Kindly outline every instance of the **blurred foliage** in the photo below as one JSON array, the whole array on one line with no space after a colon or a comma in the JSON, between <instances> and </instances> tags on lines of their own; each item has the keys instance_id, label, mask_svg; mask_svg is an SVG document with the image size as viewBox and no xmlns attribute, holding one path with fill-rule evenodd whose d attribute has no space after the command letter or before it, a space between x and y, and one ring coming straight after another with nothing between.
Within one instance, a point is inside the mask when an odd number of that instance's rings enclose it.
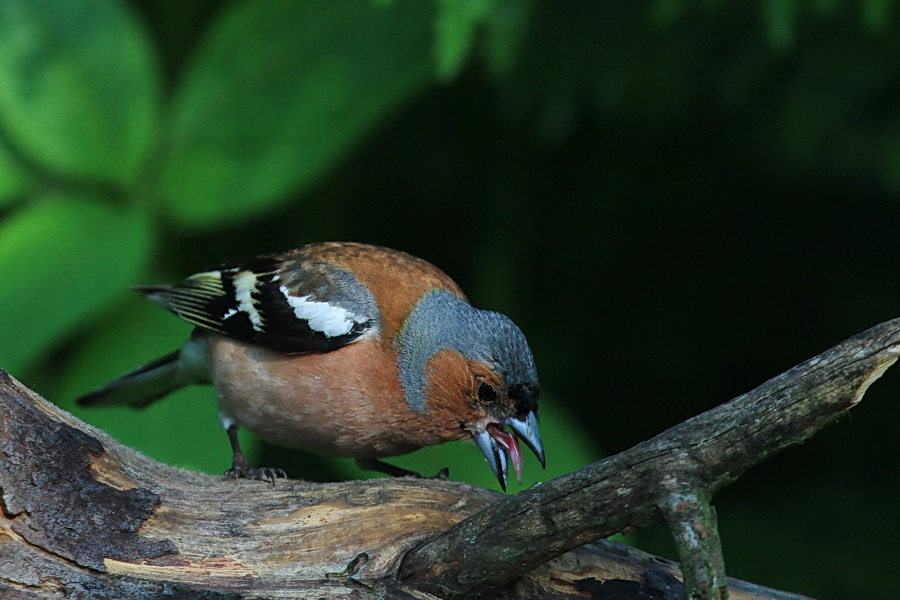
<instances>
[{"instance_id":1,"label":"blurred foliage","mask_svg":"<svg viewBox=\"0 0 900 600\"><path fill-rule=\"evenodd\" d=\"M193 58L173 96L171 141L162 170L164 207L174 220L195 228L213 228L233 224L290 198L289 193L309 188L357 145L358 141L386 115L425 87L429 79L429 6L414 2L381 10L360 10L351 3L279 2L259 1L234 4L219 20ZM303 34L296 30L303 23Z\"/></svg>"},{"instance_id":2,"label":"blurred foliage","mask_svg":"<svg viewBox=\"0 0 900 600\"><path fill-rule=\"evenodd\" d=\"M158 102L159 84L151 45L130 8L114 0L101 0L94 2L5 2L0 5L0 117L4 133L18 150L50 172L79 179L99 179L125 185L132 183L148 151Z\"/></svg>"},{"instance_id":3,"label":"blurred foliage","mask_svg":"<svg viewBox=\"0 0 900 600\"><path fill-rule=\"evenodd\" d=\"M400 248L433 261L457 279L477 305L504 311L520 323L532 343L546 392L540 409L549 465L544 473L528 461L524 486L568 471L635 443L743 391L878 321L897 316L900 206L900 21L895 0L575 0L563 4L537 0L3 0L0 4L0 276L0 365L81 417L162 461L212 473L223 471L229 460L211 389L186 389L142 412L75 409L72 398L174 348L189 334L189 327L126 291L130 283L170 282L220 261L326 239L355 239ZM896 436L898 382L889 373L849 419L748 474L716 498L730 574L823 598L885 598L898 586L891 540L900 493ZM496 487L474 447L452 443L396 459L395 463L427 473L449 464L453 478ZM324 480L362 476L348 459L326 459L256 443L255 459L286 466L292 475ZM652 551L671 553L664 534L653 528L634 540Z\"/></svg>"}]
</instances>

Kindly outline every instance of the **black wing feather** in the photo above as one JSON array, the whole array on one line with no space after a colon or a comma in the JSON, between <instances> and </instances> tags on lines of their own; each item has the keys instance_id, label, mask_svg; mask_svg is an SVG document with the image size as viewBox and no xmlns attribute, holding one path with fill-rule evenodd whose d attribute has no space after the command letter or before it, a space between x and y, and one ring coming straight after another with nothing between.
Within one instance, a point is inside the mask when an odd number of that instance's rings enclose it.
<instances>
[{"instance_id":1,"label":"black wing feather","mask_svg":"<svg viewBox=\"0 0 900 600\"><path fill-rule=\"evenodd\" d=\"M180 317L198 327L239 341L256 344L289 354L331 351L353 342L379 323L377 311L368 291L346 272L327 265L311 264L298 260L289 263L291 285L295 287L297 295L304 296L316 293L326 297L331 289L327 284L330 280L340 287L340 293L352 296L355 317L348 331L339 335L328 335L312 327L308 320L298 317L285 294L281 273L286 264L274 257L261 257L252 260L198 273L173 286L140 286L135 289ZM358 306L368 304L374 307L367 311L359 311ZM312 292L303 289L305 281L315 288ZM334 303L337 310L348 310L338 302ZM353 283L348 286L348 277Z\"/></svg>"}]
</instances>

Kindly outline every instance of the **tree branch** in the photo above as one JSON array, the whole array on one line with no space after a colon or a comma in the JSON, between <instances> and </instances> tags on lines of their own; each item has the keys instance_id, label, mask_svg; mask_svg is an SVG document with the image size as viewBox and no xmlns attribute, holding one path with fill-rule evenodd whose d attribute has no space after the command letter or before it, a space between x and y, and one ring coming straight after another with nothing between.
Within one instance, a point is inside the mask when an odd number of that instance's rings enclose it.
<instances>
[{"instance_id":1,"label":"tree branch","mask_svg":"<svg viewBox=\"0 0 900 600\"><path fill-rule=\"evenodd\" d=\"M385 479L324 484L280 480L274 487L262 482L225 480L164 466L118 443L33 394L0 370L0 594L12 589L22 597L52 597L62 591L92 590L90 597L141 598L202 593L205 598L391 597L404 598L522 597L571 598L617 592L624 597L677 598L683 593L672 564L615 544L589 542L665 519L675 531L690 593L697 598L724 597L724 571L710 497L751 465L808 436L858 402L866 388L896 360L900 341L900 320L876 327L779 376L750 393L673 428L621 454L510 497L454 482ZM801 598L729 579L732 599Z\"/></svg>"},{"instance_id":2,"label":"tree branch","mask_svg":"<svg viewBox=\"0 0 900 600\"><path fill-rule=\"evenodd\" d=\"M410 553L400 569L401 579L418 581L425 588L448 598L486 597L552 557L587 542L661 521L663 511L669 518L682 561L691 567L686 574L697 598L719 598L724 572L712 510L706 500L750 467L789 446L801 442L857 404L870 384L897 360L900 349L900 318L874 327L772 379L752 391L678 425L645 442L585 468L501 500ZM684 504L692 505L690 522L676 517Z\"/></svg>"}]
</instances>

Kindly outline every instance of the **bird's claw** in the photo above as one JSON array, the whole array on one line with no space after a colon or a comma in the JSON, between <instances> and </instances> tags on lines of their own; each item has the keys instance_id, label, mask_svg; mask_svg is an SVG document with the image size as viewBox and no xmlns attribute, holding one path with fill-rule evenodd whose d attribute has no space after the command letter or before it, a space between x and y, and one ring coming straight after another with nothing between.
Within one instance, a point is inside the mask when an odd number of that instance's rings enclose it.
<instances>
[{"instance_id":1,"label":"bird's claw","mask_svg":"<svg viewBox=\"0 0 900 600\"><path fill-rule=\"evenodd\" d=\"M274 485L276 479L281 478L287 478L285 471L279 468L261 467L253 467L245 460L239 460L235 459L233 463L232 467L225 472L225 477L232 479L243 479L267 481Z\"/></svg>"}]
</instances>

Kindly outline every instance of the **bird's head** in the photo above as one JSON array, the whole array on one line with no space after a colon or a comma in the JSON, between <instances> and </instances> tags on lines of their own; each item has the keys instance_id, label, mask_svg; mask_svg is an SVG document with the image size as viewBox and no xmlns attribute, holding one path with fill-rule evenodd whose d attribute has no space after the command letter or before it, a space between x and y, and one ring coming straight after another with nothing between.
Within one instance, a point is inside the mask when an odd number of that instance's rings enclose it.
<instances>
[{"instance_id":1,"label":"bird's head","mask_svg":"<svg viewBox=\"0 0 900 600\"><path fill-rule=\"evenodd\" d=\"M451 424L469 435L481 451L501 485L505 490L510 462L520 479L522 467L520 440L533 451L543 466L545 457L537 419L539 385L532 353L523 333L508 317L499 313L477 309L454 295L441 290L433 290L425 295L410 315L397 339L401 382L411 411L433 413L439 422Z\"/></svg>"}]
</instances>

